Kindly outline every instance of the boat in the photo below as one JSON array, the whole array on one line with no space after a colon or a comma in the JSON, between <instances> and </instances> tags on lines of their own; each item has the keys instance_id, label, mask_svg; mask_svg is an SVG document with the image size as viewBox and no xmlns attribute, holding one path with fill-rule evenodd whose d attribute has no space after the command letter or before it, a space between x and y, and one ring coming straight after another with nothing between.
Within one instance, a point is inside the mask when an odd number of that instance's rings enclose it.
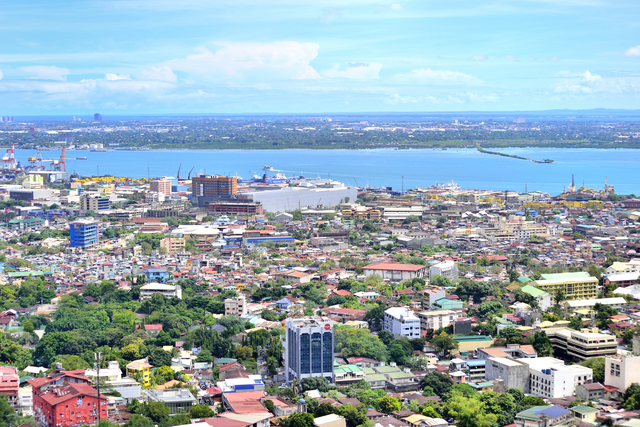
<instances>
[{"instance_id":1,"label":"boat","mask_svg":"<svg viewBox=\"0 0 640 427\"><path fill-rule=\"evenodd\" d=\"M87 160L87 157L76 157L76 160Z\"/></svg>"},{"instance_id":2,"label":"boat","mask_svg":"<svg viewBox=\"0 0 640 427\"><path fill-rule=\"evenodd\" d=\"M437 190L456 191L460 191L461 187L456 183L452 181L449 183L444 183L438 184L436 181L436 184L429 187L428 189L431 190Z\"/></svg>"}]
</instances>

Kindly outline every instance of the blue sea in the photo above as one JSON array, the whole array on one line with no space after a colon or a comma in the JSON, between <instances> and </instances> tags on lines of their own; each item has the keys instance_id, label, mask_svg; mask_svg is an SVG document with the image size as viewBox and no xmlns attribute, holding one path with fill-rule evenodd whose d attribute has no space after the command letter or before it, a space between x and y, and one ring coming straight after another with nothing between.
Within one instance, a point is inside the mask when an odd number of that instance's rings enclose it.
<instances>
[{"instance_id":1,"label":"blue sea","mask_svg":"<svg viewBox=\"0 0 640 427\"><path fill-rule=\"evenodd\" d=\"M618 194L640 194L640 150L626 149L612 149L510 148L499 151L535 159L554 159L556 163L544 164L481 153L474 149L454 149L442 150L426 149L404 150L387 149L365 150L159 150L131 151L121 150L102 152L75 150L67 152L67 171L86 175L109 175L139 177L176 176L180 165L182 178L193 168L192 176L198 173L236 175L249 179L252 171L262 175L261 166L268 165L290 176L299 175L336 179L350 185L381 187L392 187L397 190L425 187L438 183L454 181L464 189L532 191L538 190L557 195L569 184L573 173L577 186L584 184L588 188L603 189L606 177ZM36 154L35 150L16 150L16 157L23 165L27 163L27 158ZM60 151L43 151L43 158L58 158ZM87 160L75 160L76 157L87 157Z\"/></svg>"}]
</instances>

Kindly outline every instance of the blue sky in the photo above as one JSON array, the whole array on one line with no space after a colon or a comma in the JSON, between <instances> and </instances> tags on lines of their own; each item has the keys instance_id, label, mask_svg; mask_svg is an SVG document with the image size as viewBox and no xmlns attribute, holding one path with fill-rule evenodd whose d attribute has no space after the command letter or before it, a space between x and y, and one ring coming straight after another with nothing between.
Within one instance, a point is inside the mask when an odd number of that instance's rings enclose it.
<instances>
[{"instance_id":1,"label":"blue sky","mask_svg":"<svg viewBox=\"0 0 640 427\"><path fill-rule=\"evenodd\" d=\"M490 111L597 108L640 109L640 0L400 0L396 2L353 0L227 0L128 0L26 1L4 3L0 11L0 114L59 114L244 113L274 112L289 113L391 111Z\"/></svg>"}]
</instances>

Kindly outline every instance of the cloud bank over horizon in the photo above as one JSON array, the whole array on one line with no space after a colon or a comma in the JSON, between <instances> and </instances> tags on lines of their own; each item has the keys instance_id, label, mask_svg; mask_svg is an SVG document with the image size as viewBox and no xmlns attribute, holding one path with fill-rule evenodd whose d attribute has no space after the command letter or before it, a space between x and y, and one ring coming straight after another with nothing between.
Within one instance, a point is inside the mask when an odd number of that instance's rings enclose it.
<instances>
[{"instance_id":1,"label":"cloud bank over horizon","mask_svg":"<svg viewBox=\"0 0 640 427\"><path fill-rule=\"evenodd\" d=\"M487 0L481 3L463 0L455 5L411 0L373 4L363 0L310 2L241 0L234 2L191 0L70 1L60 4L36 0L7 8L0 17L0 34L4 41L0 61L0 115L34 114L139 113L363 112L372 111L492 111L595 108L640 109L640 33L636 32L640 2L623 0L614 4L598 1Z\"/></svg>"}]
</instances>

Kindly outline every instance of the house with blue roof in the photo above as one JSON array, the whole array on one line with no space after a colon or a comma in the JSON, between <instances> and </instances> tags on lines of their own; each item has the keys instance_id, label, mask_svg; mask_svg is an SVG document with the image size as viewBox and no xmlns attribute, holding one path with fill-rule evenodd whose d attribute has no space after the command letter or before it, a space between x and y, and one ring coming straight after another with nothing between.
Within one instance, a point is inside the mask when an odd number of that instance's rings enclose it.
<instances>
[{"instance_id":1,"label":"house with blue roof","mask_svg":"<svg viewBox=\"0 0 640 427\"><path fill-rule=\"evenodd\" d=\"M558 427L564 425L568 425L572 423L573 419L571 411L557 406L535 406L531 408L516 414L515 421L516 427Z\"/></svg>"},{"instance_id":2,"label":"house with blue roof","mask_svg":"<svg viewBox=\"0 0 640 427\"><path fill-rule=\"evenodd\" d=\"M276 302L276 307L279 309L288 309L293 303L293 302L286 298L284 298Z\"/></svg>"},{"instance_id":3,"label":"house with blue roof","mask_svg":"<svg viewBox=\"0 0 640 427\"><path fill-rule=\"evenodd\" d=\"M153 282L157 282L164 283L169 277L169 270L163 267L150 267L143 270L143 272L146 276L148 281Z\"/></svg>"}]
</instances>

